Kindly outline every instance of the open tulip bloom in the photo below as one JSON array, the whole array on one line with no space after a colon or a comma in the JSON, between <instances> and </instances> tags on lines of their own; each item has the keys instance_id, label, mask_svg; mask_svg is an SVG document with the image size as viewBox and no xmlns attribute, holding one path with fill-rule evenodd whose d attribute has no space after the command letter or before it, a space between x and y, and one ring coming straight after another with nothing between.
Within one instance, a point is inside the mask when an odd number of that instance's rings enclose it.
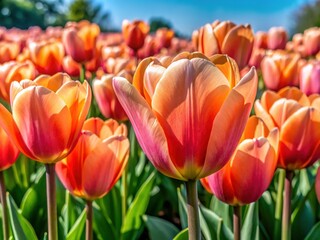
<instances>
[{"instance_id":1,"label":"open tulip bloom","mask_svg":"<svg viewBox=\"0 0 320 240\"><path fill-rule=\"evenodd\" d=\"M170 64L163 65L155 58L144 59L137 68L132 84L123 78L114 78L113 83L116 94L134 128L138 141L149 159L160 172L170 177L187 181L187 195L188 193L188 183L207 176L220 169L226 164L236 147L248 119L257 89L257 76L254 67L240 80L238 67L234 61L225 55L216 55L210 59L199 53L182 53L172 60ZM189 234L193 231L189 221Z\"/></svg>"}]
</instances>

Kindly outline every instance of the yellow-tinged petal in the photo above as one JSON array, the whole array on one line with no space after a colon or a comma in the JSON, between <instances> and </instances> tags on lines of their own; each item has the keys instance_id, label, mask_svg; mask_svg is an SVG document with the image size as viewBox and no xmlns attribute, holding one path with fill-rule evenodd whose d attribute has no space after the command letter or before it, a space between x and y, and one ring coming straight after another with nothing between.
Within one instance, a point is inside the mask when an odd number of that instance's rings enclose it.
<instances>
[{"instance_id":1,"label":"yellow-tinged petal","mask_svg":"<svg viewBox=\"0 0 320 240\"><path fill-rule=\"evenodd\" d=\"M70 76L65 73L56 73L56 74L52 76L46 75L41 75L34 80L34 81L37 85L42 86L49 89L54 92L57 92L61 86L67 82L72 81L73 81L70 77Z\"/></svg>"}]
</instances>

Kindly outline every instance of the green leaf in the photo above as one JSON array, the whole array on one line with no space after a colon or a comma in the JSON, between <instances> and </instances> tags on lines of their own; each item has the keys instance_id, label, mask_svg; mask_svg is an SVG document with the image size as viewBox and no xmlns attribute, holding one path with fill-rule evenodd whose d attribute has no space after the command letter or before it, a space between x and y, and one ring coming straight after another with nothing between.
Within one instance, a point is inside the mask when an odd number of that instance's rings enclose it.
<instances>
[{"instance_id":1,"label":"green leaf","mask_svg":"<svg viewBox=\"0 0 320 240\"><path fill-rule=\"evenodd\" d=\"M271 196L270 192L266 191L259 200L259 208L260 222L263 226L266 231L265 232L269 238L273 237L272 234L274 229L275 221L275 217L273 213L275 212L275 208L274 203Z\"/></svg>"},{"instance_id":2,"label":"green leaf","mask_svg":"<svg viewBox=\"0 0 320 240\"><path fill-rule=\"evenodd\" d=\"M181 188L178 188L177 191L179 202L179 207L178 205L179 210L179 214L182 228L187 228L188 226L187 209L185 200L183 196L182 195L181 189L183 188L183 185L181 185Z\"/></svg>"},{"instance_id":3,"label":"green leaf","mask_svg":"<svg viewBox=\"0 0 320 240\"><path fill-rule=\"evenodd\" d=\"M188 240L188 228L186 228L183 230L174 237L173 240Z\"/></svg>"},{"instance_id":4,"label":"green leaf","mask_svg":"<svg viewBox=\"0 0 320 240\"><path fill-rule=\"evenodd\" d=\"M144 215L143 218L144 221L148 230L150 239L153 240L158 240L173 239L179 232L178 228L170 222L160 218L146 215Z\"/></svg>"},{"instance_id":5,"label":"green leaf","mask_svg":"<svg viewBox=\"0 0 320 240\"><path fill-rule=\"evenodd\" d=\"M222 218L225 225L230 229L232 229L232 207L231 207L227 204L221 201L214 196L213 195L210 204L210 210L211 208L213 212Z\"/></svg>"},{"instance_id":6,"label":"green leaf","mask_svg":"<svg viewBox=\"0 0 320 240\"><path fill-rule=\"evenodd\" d=\"M318 240L320 235L320 222L316 223L318 224L315 224L306 237L305 240Z\"/></svg>"},{"instance_id":7,"label":"green leaf","mask_svg":"<svg viewBox=\"0 0 320 240\"><path fill-rule=\"evenodd\" d=\"M316 217L310 205L309 201L307 201L297 209L296 210L291 218L292 224L292 239L304 239L314 225L316 221Z\"/></svg>"},{"instance_id":8,"label":"green leaf","mask_svg":"<svg viewBox=\"0 0 320 240\"><path fill-rule=\"evenodd\" d=\"M249 239L253 240L255 239L259 240L259 215L258 202L254 202L256 203L251 203L248 208L247 212L244 219L243 225L241 229L241 238L244 239Z\"/></svg>"},{"instance_id":9,"label":"green leaf","mask_svg":"<svg viewBox=\"0 0 320 240\"><path fill-rule=\"evenodd\" d=\"M67 235L66 240L77 240L81 239L82 233L85 225L86 219L86 211L85 208Z\"/></svg>"},{"instance_id":10,"label":"green leaf","mask_svg":"<svg viewBox=\"0 0 320 240\"><path fill-rule=\"evenodd\" d=\"M7 195L8 208L9 212L11 225L13 232L14 237L15 239L24 240L34 240L38 239L34 230L30 223L25 219L17 207L12 197L8 194Z\"/></svg>"},{"instance_id":11,"label":"green leaf","mask_svg":"<svg viewBox=\"0 0 320 240\"><path fill-rule=\"evenodd\" d=\"M112 221L111 222L110 218L105 218L103 215L101 210L98 205L93 202L93 226L94 232L97 236L97 239L101 240L110 239L119 239L118 234L116 234L114 229Z\"/></svg>"},{"instance_id":12,"label":"green leaf","mask_svg":"<svg viewBox=\"0 0 320 240\"><path fill-rule=\"evenodd\" d=\"M121 231L122 235L122 239L130 239L130 240L138 238L139 234L141 233L142 227L142 219L141 219L145 212L147 208L149 201L150 197L150 193L153 187L153 183L155 179L156 174L155 170L139 189L135 197L135 198L129 208L124 220Z\"/></svg>"}]
</instances>

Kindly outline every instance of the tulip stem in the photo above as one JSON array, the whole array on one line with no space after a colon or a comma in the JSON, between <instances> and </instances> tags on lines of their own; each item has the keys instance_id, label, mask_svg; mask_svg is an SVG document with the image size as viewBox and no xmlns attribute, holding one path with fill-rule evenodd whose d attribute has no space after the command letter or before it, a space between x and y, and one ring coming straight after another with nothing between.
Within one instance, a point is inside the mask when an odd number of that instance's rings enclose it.
<instances>
[{"instance_id":1,"label":"tulip stem","mask_svg":"<svg viewBox=\"0 0 320 240\"><path fill-rule=\"evenodd\" d=\"M85 79L85 72L86 70L85 65L86 64L82 63L80 69L80 82L83 83Z\"/></svg>"},{"instance_id":2,"label":"tulip stem","mask_svg":"<svg viewBox=\"0 0 320 240\"><path fill-rule=\"evenodd\" d=\"M233 209L233 226L234 236L234 240L240 240L241 223L241 210L240 206L234 206Z\"/></svg>"},{"instance_id":3,"label":"tulip stem","mask_svg":"<svg viewBox=\"0 0 320 240\"><path fill-rule=\"evenodd\" d=\"M293 172L289 170L286 170L285 180L284 197L283 205L282 224L282 240L290 240L291 238L291 200L292 186Z\"/></svg>"},{"instance_id":4,"label":"tulip stem","mask_svg":"<svg viewBox=\"0 0 320 240\"><path fill-rule=\"evenodd\" d=\"M278 169L279 172L278 177L278 185L276 202L275 211L275 222L273 239L280 239L281 225L281 218L283 203L283 194L285 178L285 170L283 169Z\"/></svg>"},{"instance_id":5,"label":"tulip stem","mask_svg":"<svg viewBox=\"0 0 320 240\"><path fill-rule=\"evenodd\" d=\"M4 176L3 171L0 171L0 189L1 195L0 195L2 207L2 218L3 234L3 238L4 240L8 240L10 235L9 232L8 215L7 207L6 194L6 190Z\"/></svg>"},{"instance_id":6,"label":"tulip stem","mask_svg":"<svg viewBox=\"0 0 320 240\"><path fill-rule=\"evenodd\" d=\"M57 214L56 197L56 193L55 172L55 165L54 163L52 164L45 164L46 168L46 181L47 199L47 203L48 223L48 239L51 240L57 240Z\"/></svg>"},{"instance_id":7,"label":"tulip stem","mask_svg":"<svg viewBox=\"0 0 320 240\"><path fill-rule=\"evenodd\" d=\"M92 201L87 200L86 203L86 240L92 240L93 238L93 231L92 227L93 221L93 214Z\"/></svg>"},{"instance_id":8,"label":"tulip stem","mask_svg":"<svg viewBox=\"0 0 320 240\"><path fill-rule=\"evenodd\" d=\"M123 224L125 219L127 207L127 193L128 189L127 182L127 170L128 172L127 168L125 168L122 175L122 179L121 184L122 182L122 222Z\"/></svg>"},{"instance_id":9,"label":"tulip stem","mask_svg":"<svg viewBox=\"0 0 320 240\"><path fill-rule=\"evenodd\" d=\"M195 180L190 180L186 182L187 200L188 223L189 240L200 240L201 238L200 222L199 213L198 201L197 186L197 181Z\"/></svg>"}]
</instances>

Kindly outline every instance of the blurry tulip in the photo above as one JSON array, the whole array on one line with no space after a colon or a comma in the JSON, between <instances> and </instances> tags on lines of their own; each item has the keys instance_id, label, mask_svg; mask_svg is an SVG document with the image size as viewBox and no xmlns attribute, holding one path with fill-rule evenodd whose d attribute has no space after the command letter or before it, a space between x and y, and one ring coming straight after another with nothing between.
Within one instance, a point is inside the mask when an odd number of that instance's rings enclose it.
<instances>
[{"instance_id":1,"label":"blurry tulip","mask_svg":"<svg viewBox=\"0 0 320 240\"><path fill-rule=\"evenodd\" d=\"M12 141L9 138L6 132L0 127L0 171L4 171L5 170L14 164L19 154L19 151Z\"/></svg>"},{"instance_id":2,"label":"blurry tulip","mask_svg":"<svg viewBox=\"0 0 320 240\"><path fill-rule=\"evenodd\" d=\"M259 49L267 49L268 47L267 43L268 39L268 33L260 31L259 30L256 34L255 32L254 39L254 48Z\"/></svg>"},{"instance_id":3,"label":"blurry tulip","mask_svg":"<svg viewBox=\"0 0 320 240\"><path fill-rule=\"evenodd\" d=\"M62 63L64 71L69 75L75 77L79 77L80 75L80 71L81 65L73 60L70 55L66 55L68 56L65 56Z\"/></svg>"},{"instance_id":4,"label":"blurry tulip","mask_svg":"<svg viewBox=\"0 0 320 240\"><path fill-rule=\"evenodd\" d=\"M269 186L274 174L277 164L279 137L279 132L276 128L269 132L262 120L254 116L249 119L241 140L230 160L221 170L201 180L202 185L210 192L214 194L219 200L231 205L242 205L251 203L257 201Z\"/></svg>"},{"instance_id":5,"label":"blurry tulip","mask_svg":"<svg viewBox=\"0 0 320 240\"><path fill-rule=\"evenodd\" d=\"M240 80L238 67L233 60L223 55L215 56L211 61L200 53L178 55L168 67L164 66L156 58L148 58L141 61L135 73L132 86L126 79L120 77L114 78L113 83L115 92L130 120L136 133L137 138L142 148L155 167L164 174L170 177L186 181L199 179L207 176L223 167L226 163L235 149L247 121L257 90L257 77L256 72L253 68L244 78Z\"/></svg>"},{"instance_id":6,"label":"blurry tulip","mask_svg":"<svg viewBox=\"0 0 320 240\"><path fill-rule=\"evenodd\" d=\"M14 62L16 61L11 61L0 65L0 98L1 98L8 102L10 101L10 96L9 98L10 90L10 86L13 81L18 81L18 82L24 79L28 79L33 80L36 76L37 73L35 67L32 62L28 61L24 63Z\"/></svg>"},{"instance_id":7,"label":"blurry tulip","mask_svg":"<svg viewBox=\"0 0 320 240\"><path fill-rule=\"evenodd\" d=\"M157 48L160 50L163 48L169 48L171 45L171 41L175 34L173 30L165 28L158 28L156 32L156 36L155 36Z\"/></svg>"},{"instance_id":8,"label":"blurry tulip","mask_svg":"<svg viewBox=\"0 0 320 240\"><path fill-rule=\"evenodd\" d=\"M283 51L276 51L270 55L266 55L261 62L260 66L261 68L263 79L265 84L268 89L277 91L284 87L289 86L298 86L299 81L298 74L299 65L298 63L300 58L299 54L291 53L287 53Z\"/></svg>"},{"instance_id":9,"label":"blurry tulip","mask_svg":"<svg viewBox=\"0 0 320 240\"><path fill-rule=\"evenodd\" d=\"M14 42L0 41L0 64L13 60L15 60L18 55L20 51L20 45Z\"/></svg>"},{"instance_id":10,"label":"blurry tulip","mask_svg":"<svg viewBox=\"0 0 320 240\"><path fill-rule=\"evenodd\" d=\"M30 42L28 46L30 51L30 56L32 61L35 65L40 74L46 74L53 75L62 70L62 63L64 56L64 50L63 45L60 41L52 39L50 40L45 40L38 42Z\"/></svg>"},{"instance_id":11,"label":"blurry tulip","mask_svg":"<svg viewBox=\"0 0 320 240\"><path fill-rule=\"evenodd\" d=\"M306 53L308 56L312 55L316 55L320 50L320 28L316 27L312 28L310 28L304 31L304 38L303 40L305 48Z\"/></svg>"},{"instance_id":12,"label":"blurry tulip","mask_svg":"<svg viewBox=\"0 0 320 240\"><path fill-rule=\"evenodd\" d=\"M260 49L254 48L251 55L248 65L251 66L255 66L256 68L260 68L261 61L262 61L266 54L266 50L264 49Z\"/></svg>"},{"instance_id":13,"label":"blurry tulip","mask_svg":"<svg viewBox=\"0 0 320 240\"><path fill-rule=\"evenodd\" d=\"M317 105L320 100L319 94L317 99L315 95L309 98L297 88L293 87L288 87L280 90L278 93L270 91L265 91L260 99L255 102L255 112L257 116L262 118L270 130L274 127L278 127L280 131L279 156L278 167L283 168L290 171L310 167L316 160L320 159L320 109Z\"/></svg>"},{"instance_id":14,"label":"blurry tulip","mask_svg":"<svg viewBox=\"0 0 320 240\"><path fill-rule=\"evenodd\" d=\"M122 33L127 46L134 50L135 52L143 46L144 44L145 39L149 32L149 25L143 21L137 20L130 22L127 20L123 20L122 25Z\"/></svg>"},{"instance_id":15,"label":"blurry tulip","mask_svg":"<svg viewBox=\"0 0 320 240\"><path fill-rule=\"evenodd\" d=\"M89 200L94 200L102 197L110 191L120 177L127 163L129 155L129 141L127 138L127 127L123 124L118 124L115 120L111 119L104 122L98 118L91 118L85 121L78 143L71 153L64 159L56 164L56 171L59 178L65 187L69 191L74 195Z\"/></svg>"},{"instance_id":16,"label":"blurry tulip","mask_svg":"<svg viewBox=\"0 0 320 240\"><path fill-rule=\"evenodd\" d=\"M96 45L97 38L100 32L100 27L96 24L91 24L87 22L82 23L84 24L78 25L78 28L74 27L66 28L63 33L62 38L65 49L67 54L71 56L73 60L79 63L83 63L89 61L94 57Z\"/></svg>"},{"instance_id":17,"label":"blurry tulip","mask_svg":"<svg viewBox=\"0 0 320 240\"><path fill-rule=\"evenodd\" d=\"M281 49L285 49L286 44L288 39L288 35L286 31L283 27L271 27L268 32L267 43L268 49L272 50Z\"/></svg>"},{"instance_id":18,"label":"blurry tulip","mask_svg":"<svg viewBox=\"0 0 320 240\"><path fill-rule=\"evenodd\" d=\"M108 58L105 62L104 67L107 73L116 74L117 74L121 71L126 69L128 70L133 68L133 63L129 60L131 59L125 58Z\"/></svg>"},{"instance_id":19,"label":"blurry tulip","mask_svg":"<svg viewBox=\"0 0 320 240\"><path fill-rule=\"evenodd\" d=\"M73 81L68 75L59 73L51 77L44 75L37 77L34 81L28 80L22 80L20 83L15 81L11 84L10 95L10 102L12 114L0 104L0 124L22 153L34 160L45 163L54 163L65 157L73 148L77 141L84 121L88 112L91 101L91 91L87 81L82 84L77 81Z\"/></svg>"},{"instance_id":20,"label":"blurry tulip","mask_svg":"<svg viewBox=\"0 0 320 240\"><path fill-rule=\"evenodd\" d=\"M107 74L109 75L104 75L99 79L94 79L92 85L93 92L99 108L103 116L107 118L111 118L115 119L119 121L123 121L128 119L127 115L123 109L116 96L112 85L112 80L115 75L111 74ZM131 83L132 81L132 77L129 73L122 71L118 76L124 77L130 81Z\"/></svg>"},{"instance_id":21,"label":"blurry tulip","mask_svg":"<svg viewBox=\"0 0 320 240\"><path fill-rule=\"evenodd\" d=\"M320 61L311 61L300 69L300 87L301 91L308 95L315 93L320 93Z\"/></svg>"},{"instance_id":22,"label":"blurry tulip","mask_svg":"<svg viewBox=\"0 0 320 240\"><path fill-rule=\"evenodd\" d=\"M253 47L254 35L250 25L237 25L229 21L225 21L218 24L215 21L214 25L207 24L200 28L199 32L198 47L198 51L199 51L209 57L214 54L221 53L226 54L232 58L236 61L238 65L240 70L245 67L248 63Z\"/></svg>"}]
</instances>

